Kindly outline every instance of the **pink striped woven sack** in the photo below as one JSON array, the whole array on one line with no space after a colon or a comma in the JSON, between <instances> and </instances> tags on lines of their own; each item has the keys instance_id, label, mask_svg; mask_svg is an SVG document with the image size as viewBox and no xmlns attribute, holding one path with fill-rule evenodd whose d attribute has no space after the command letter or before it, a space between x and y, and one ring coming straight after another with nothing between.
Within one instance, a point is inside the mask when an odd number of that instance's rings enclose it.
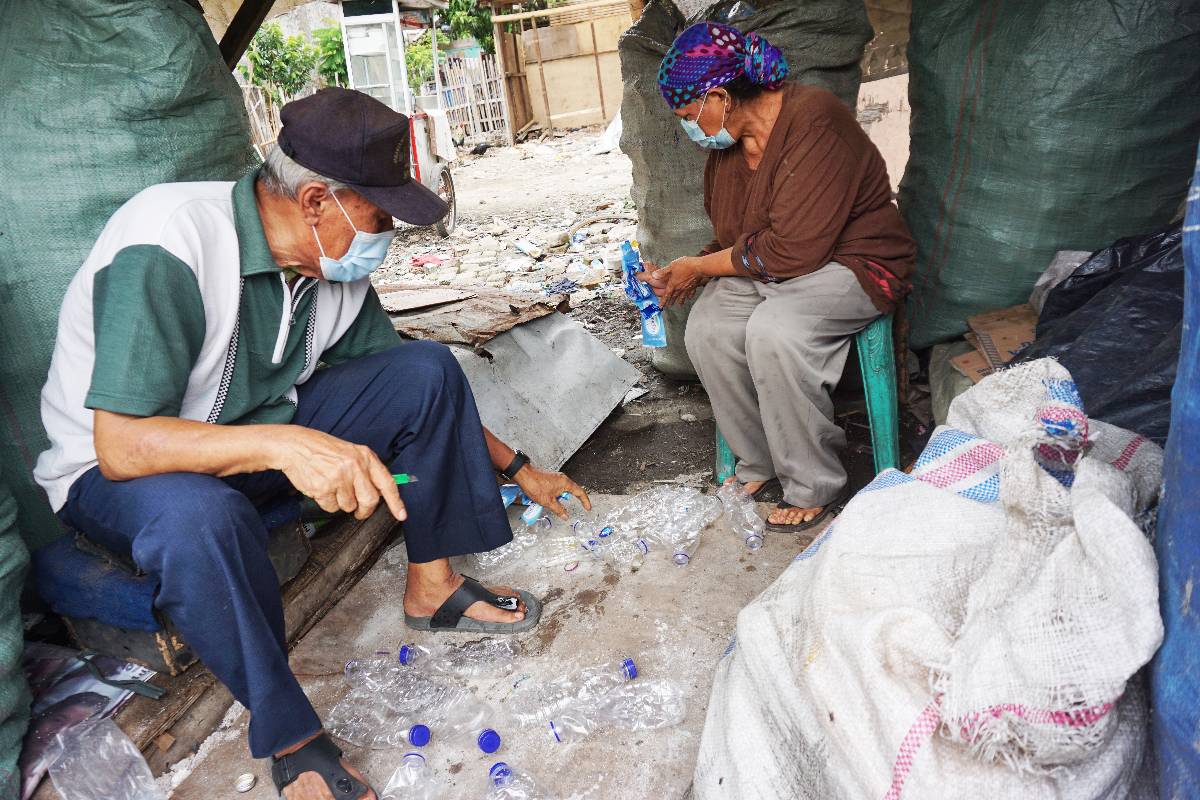
<instances>
[{"instance_id":1,"label":"pink striped woven sack","mask_svg":"<svg viewBox=\"0 0 1200 800\"><path fill-rule=\"evenodd\" d=\"M880 474L763 594L739 613L735 638L719 663L694 776L696 798L762 799L1055 798L1121 800L1141 797L1147 711L1136 675L1162 642L1154 553L1137 520L1155 503L1161 479L1162 450L1140 437L1086 417L1070 375L1053 360L1041 360L991 376L953 402L947 425L938 429L911 474L890 470Z\"/></svg>"}]
</instances>

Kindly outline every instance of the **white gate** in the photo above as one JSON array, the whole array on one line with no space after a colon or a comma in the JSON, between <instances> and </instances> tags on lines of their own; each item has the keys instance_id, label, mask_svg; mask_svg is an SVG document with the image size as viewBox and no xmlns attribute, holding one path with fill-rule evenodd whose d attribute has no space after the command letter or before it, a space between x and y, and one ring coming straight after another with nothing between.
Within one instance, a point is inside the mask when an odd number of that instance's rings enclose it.
<instances>
[{"instance_id":1,"label":"white gate","mask_svg":"<svg viewBox=\"0 0 1200 800\"><path fill-rule=\"evenodd\" d=\"M476 57L446 59L441 66L443 99L446 112L452 127L461 127L469 140L507 140L509 135L506 123L502 75L494 55L483 55Z\"/></svg>"}]
</instances>

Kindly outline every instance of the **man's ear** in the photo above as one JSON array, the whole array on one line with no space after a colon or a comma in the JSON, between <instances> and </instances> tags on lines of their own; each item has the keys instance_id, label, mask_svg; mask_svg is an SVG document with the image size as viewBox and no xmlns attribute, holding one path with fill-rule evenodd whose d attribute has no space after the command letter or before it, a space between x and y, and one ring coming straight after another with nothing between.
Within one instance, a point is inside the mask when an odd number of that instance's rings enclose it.
<instances>
[{"instance_id":1,"label":"man's ear","mask_svg":"<svg viewBox=\"0 0 1200 800\"><path fill-rule=\"evenodd\" d=\"M320 182L312 181L302 185L297 194L297 200L304 223L311 226L315 225L319 220L325 206L333 202L327 185Z\"/></svg>"}]
</instances>

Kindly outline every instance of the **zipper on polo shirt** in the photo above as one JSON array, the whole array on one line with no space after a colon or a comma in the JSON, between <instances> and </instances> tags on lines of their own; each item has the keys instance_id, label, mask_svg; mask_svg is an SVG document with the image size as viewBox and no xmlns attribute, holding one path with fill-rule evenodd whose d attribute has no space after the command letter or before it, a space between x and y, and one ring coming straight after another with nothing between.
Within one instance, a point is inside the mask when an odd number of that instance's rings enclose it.
<instances>
[{"instance_id":1,"label":"zipper on polo shirt","mask_svg":"<svg viewBox=\"0 0 1200 800\"><path fill-rule=\"evenodd\" d=\"M281 272L280 277L283 295L281 318L275 346L272 357L272 364L281 364L289 331L295 320L295 313L302 298L317 283L316 279L301 277L294 288L288 284L286 276Z\"/></svg>"}]
</instances>

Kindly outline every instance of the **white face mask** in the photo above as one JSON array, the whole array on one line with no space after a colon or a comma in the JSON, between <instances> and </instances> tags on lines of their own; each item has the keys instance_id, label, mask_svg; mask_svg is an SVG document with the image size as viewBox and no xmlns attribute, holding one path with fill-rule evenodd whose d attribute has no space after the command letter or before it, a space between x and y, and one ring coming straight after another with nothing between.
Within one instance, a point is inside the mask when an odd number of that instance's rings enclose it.
<instances>
[{"instance_id":1,"label":"white face mask","mask_svg":"<svg viewBox=\"0 0 1200 800\"><path fill-rule=\"evenodd\" d=\"M706 135L698 122L709 94L706 93L695 121L684 118L679 121L690 139L703 148L716 150L725 149L734 145L736 141L724 126L724 122L728 111L728 104L726 104L722 119L722 127L715 135Z\"/></svg>"},{"instance_id":2,"label":"white face mask","mask_svg":"<svg viewBox=\"0 0 1200 800\"><path fill-rule=\"evenodd\" d=\"M327 257L316 231L315 226L311 226L321 252L320 265L323 277L328 281L343 282L352 282L366 277L384 263L390 245L396 234L395 228L379 233L369 233L357 229L335 194L330 193L355 233L346 253L340 258L336 259Z\"/></svg>"}]
</instances>

